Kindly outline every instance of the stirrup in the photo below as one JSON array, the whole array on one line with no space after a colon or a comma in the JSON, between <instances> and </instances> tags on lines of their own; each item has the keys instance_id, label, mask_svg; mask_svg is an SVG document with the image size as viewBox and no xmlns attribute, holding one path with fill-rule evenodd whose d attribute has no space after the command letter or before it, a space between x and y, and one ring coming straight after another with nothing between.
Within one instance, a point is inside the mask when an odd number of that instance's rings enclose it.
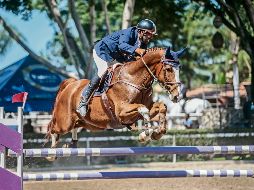
<instances>
[{"instance_id":1,"label":"stirrup","mask_svg":"<svg viewBox=\"0 0 254 190\"><path fill-rule=\"evenodd\" d=\"M88 105L86 104L84 105L80 105L76 110L80 115L84 117L87 113L88 111Z\"/></svg>"},{"instance_id":2,"label":"stirrup","mask_svg":"<svg viewBox=\"0 0 254 190\"><path fill-rule=\"evenodd\" d=\"M87 114L88 110L88 101L87 103L83 97L82 96L79 104L76 110L81 116L85 116Z\"/></svg>"}]
</instances>

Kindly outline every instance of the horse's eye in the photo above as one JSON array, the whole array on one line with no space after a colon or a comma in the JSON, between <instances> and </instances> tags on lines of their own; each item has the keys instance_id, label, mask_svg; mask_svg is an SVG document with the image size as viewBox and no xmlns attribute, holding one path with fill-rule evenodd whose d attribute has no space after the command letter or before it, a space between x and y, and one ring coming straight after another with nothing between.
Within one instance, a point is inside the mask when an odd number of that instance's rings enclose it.
<instances>
[{"instance_id":1,"label":"horse's eye","mask_svg":"<svg viewBox=\"0 0 254 190\"><path fill-rule=\"evenodd\" d=\"M171 72L172 71L172 67L170 66L169 66L165 68L167 72Z\"/></svg>"}]
</instances>

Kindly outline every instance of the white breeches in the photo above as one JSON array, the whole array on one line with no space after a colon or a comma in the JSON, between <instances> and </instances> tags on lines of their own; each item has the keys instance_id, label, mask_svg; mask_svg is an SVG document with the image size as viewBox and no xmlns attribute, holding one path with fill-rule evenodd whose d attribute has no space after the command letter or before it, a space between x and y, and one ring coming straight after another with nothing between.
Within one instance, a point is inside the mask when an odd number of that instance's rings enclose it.
<instances>
[{"instance_id":1,"label":"white breeches","mask_svg":"<svg viewBox=\"0 0 254 190\"><path fill-rule=\"evenodd\" d=\"M103 74L104 74L108 67L108 63L99 57L96 52L94 48L93 50L93 57L98 70L98 76L101 78Z\"/></svg>"}]
</instances>

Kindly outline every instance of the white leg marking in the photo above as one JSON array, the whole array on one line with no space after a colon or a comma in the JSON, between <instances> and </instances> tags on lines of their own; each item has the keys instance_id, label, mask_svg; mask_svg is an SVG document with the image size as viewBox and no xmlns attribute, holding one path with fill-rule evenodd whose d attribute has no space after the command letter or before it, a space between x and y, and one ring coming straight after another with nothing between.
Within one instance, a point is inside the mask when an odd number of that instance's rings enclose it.
<instances>
[{"instance_id":1,"label":"white leg marking","mask_svg":"<svg viewBox=\"0 0 254 190\"><path fill-rule=\"evenodd\" d=\"M139 134L139 141L143 143L149 141L151 138L152 132L153 134L153 129L148 129Z\"/></svg>"},{"instance_id":2,"label":"white leg marking","mask_svg":"<svg viewBox=\"0 0 254 190\"><path fill-rule=\"evenodd\" d=\"M78 128L74 128L76 129L72 129L72 140L78 140L77 133Z\"/></svg>"},{"instance_id":3,"label":"white leg marking","mask_svg":"<svg viewBox=\"0 0 254 190\"><path fill-rule=\"evenodd\" d=\"M174 68L175 77L175 81L178 82L180 82L180 76L179 69L176 69ZM178 89L177 87L179 95L181 94L181 87L182 86L178 85Z\"/></svg>"},{"instance_id":4,"label":"white leg marking","mask_svg":"<svg viewBox=\"0 0 254 190\"><path fill-rule=\"evenodd\" d=\"M57 143L56 138L57 138L57 134L51 134L52 143L51 148L54 148L55 147Z\"/></svg>"},{"instance_id":5,"label":"white leg marking","mask_svg":"<svg viewBox=\"0 0 254 190\"><path fill-rule=\"evenodd\" d=\"M140 107L139 109L138 107L138 111L143 117L147 122L151 122L150 121L149 111L148 108L144 107Z\"/></svg>"}]
</instances>

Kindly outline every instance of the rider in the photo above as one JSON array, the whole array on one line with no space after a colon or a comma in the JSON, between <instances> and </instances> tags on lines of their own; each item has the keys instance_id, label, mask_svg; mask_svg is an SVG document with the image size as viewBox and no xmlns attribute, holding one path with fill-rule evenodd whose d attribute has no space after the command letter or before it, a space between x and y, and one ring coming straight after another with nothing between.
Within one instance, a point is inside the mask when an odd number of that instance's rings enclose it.
<instances>
[{"instance_id":1,"label":"rider","mask_svg":"<svg viewBox=\"0 0 254 190\"><path fill-rule=\"evenodd\" d=\"M136 54L141 56L145 53L147 46L148 42L152 39L155 34L156 36L156 26L153 21L148 19L144 19L139 22L136 26L115 32L110 35L106 36L99 41L95 46L93 50L93 57L98 70L98 72L91 80L89 84L85 88L81 96L81 100L77 109L77 111L83 116L85 116L88 110L88 104L90 97L98 86L100 82L101 78L107 69L109 63L116 61L121 63L129 61L131 56Z\"/></svg>"}]
</instances>

